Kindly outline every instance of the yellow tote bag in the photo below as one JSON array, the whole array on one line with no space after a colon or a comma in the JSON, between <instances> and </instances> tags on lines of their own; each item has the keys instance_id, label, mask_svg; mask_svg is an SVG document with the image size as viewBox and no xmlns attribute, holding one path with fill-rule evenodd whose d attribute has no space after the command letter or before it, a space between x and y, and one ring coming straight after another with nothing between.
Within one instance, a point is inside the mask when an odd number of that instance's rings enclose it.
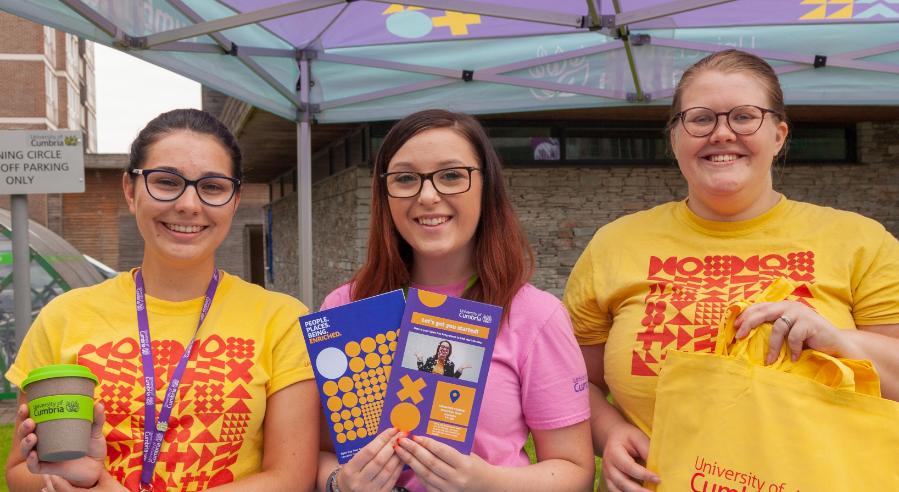
<instances>
[{"instance_id":1,"label":"yellow tote bag","mask_svg":"<svg viewBox=\"0 0 899 492\"><path fill-rule=\"evenodd\" d=\"M781 300L794 289L788 281L780 279L749 301L731 305L721 323L715 354L668 351L659 376L649 458L646 466L660 475L661 484L644 484L649 490L687 492L750 492L899 491L899 403L880 398L879 380L870 362L839 359L808 349L793 363L785 343L775 364L764 366L771 326L764 323L743 340L734 340L733 320L747 306L756 302Z\"/></svg>"}]
</instances>

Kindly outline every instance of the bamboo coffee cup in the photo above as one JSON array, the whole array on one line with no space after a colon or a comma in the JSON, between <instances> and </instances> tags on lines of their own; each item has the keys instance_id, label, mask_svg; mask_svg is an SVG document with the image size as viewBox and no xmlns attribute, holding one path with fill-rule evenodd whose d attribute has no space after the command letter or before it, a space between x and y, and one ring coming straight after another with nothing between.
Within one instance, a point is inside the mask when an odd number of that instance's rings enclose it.
<instances>
[{"instance_id":1,"label":"bamboo coffee cup","mask_svg":"<svg viewBox=\"0 0 899 492\"><path fill-rule=\"evenodd\" d=\"M93 417L93 393L98 380L87 367L74 364L60 364L38 368L29 373L21 386L28 399L29 416L36 422L37 447L39 461L54 462L77 459L86 455L88 448Z\"/></svg>"}]
</instances>

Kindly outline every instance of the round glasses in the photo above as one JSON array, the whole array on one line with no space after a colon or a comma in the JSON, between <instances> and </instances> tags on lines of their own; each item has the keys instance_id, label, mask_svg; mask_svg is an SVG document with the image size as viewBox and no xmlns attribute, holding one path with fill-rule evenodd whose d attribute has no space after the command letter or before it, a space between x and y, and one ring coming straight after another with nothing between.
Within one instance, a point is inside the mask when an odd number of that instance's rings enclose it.
<instances>
[{"instance_id":1,"label":"round glasses","mask_svg":"<svg viewBox=\"0 0 899 492\"><path fill-rule=\"evenodd\" d=\"M766 113L771 113L780 117L780 112L752 105L742 105L733 108L727 112L716 112L711 109L703 107L693 107L680 112L674 115L674 119L680 119L686 132L695 137L705 137L712 134L717 127L720 116L726 116L727 125L735 134L744 135L751 135L755 133L761 128Z\"/></svg>"},{"instance_id":2,"label":"round glasses","mask_svg":"<svg viewBox=\"0 0 899 492\"><path fill-rule=\"evenodd\" d=\"M143 176L148 194L156 200L165 202L177 200L185 191L188 186L193 186L197 192L199 198L204 204L215 207L222 206L230 202L240 184L240 179L224 176L207 176L194 180L190 180L175 172L161 169L133 169L130 173Z\"/></svg>"},{"instance_id":3,"label":"round glasses","mask_svg":"<svg viewBox=\"0 0 899 492\"><path fill-rule=\"evenodd\" d=\"M437 192L443 195L452 195L467 192L471 186L471 172L480 170L475 167L451 167L428 173L421 173L409 171L384 173L379 176L385 180L387 193L392 198L407 198L417 196L421 191L425 181L430 181Z\"/></svg>"}]
</instances>

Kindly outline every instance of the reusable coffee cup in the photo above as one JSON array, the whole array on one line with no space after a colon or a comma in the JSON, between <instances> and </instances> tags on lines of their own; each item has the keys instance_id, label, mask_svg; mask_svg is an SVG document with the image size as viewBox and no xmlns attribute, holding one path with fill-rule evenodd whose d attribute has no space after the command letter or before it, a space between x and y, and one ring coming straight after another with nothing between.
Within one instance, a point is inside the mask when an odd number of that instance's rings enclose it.
<instances>
[{"instance_id":1,"label":"reusable coffee cup","mask_svg":"<svg viewBox=\"0 0 899 492\"><path fill-rule=\"evenodd\" d=\"M39 460L49 462L65 461L80 458L86 455L89 443L91 427L93 420L93 400L94 388L98 380L87 367L74 364L61 364L42 367L30 372L22 385L28 400L29 416L36 422L37 450Z\"/></svg>"}]
</instances>

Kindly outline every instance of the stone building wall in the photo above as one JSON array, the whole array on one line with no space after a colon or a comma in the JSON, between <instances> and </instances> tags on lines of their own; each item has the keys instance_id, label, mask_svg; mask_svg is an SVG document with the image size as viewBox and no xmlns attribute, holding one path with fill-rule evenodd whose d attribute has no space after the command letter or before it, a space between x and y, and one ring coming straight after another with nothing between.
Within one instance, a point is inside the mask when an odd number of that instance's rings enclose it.
<instances>
[{"instance_id":1,"label":"stone building wall","mask_svg":"<svg viewBox=\"0 0 899 492\"><path fill-rule=\"evenodd\" d=\"M329 292L349 279L363 259L368 231L368 218L370 202L370 170L363 167L353 167L319 182L313 186L313 306L316 310ZM270 288L297 296L299 288L297 250L297 193L290 193L271 204L273 222L272 233L274 279L267 279L267 284Z\"/></svg>"},{"instance_id":2,"label":"stone building wall","mask_svg":"<svg viewBox=\"0 0 899 492\"><path fill-rule=\"evenodd\" d=\"M570 270L597 228L621 216L686 196L686 184L673 162L666 166L552 167L507 168L505 174L513 205L535 251L537 267L532 283L560 296ZM895 235L899 234L899 122L886 123L862 123L858 125L857 138L859 163L842 165L788 164L775 170L775 187L790 198L857 212L879 221ZM347 279L363 259L367 237L370 177L369 168L352 168L313 184L314 286L316 308L327 292ZM293 254L291 272L281 272L281 265L276 264L276 275L291 279L287 284L275 283L274 288L296 293L296 195L290 195L287 204L277 202L274 216L279 236L293 235L287 249ZM275 257L279 256L279 243L275 241Z\"/></svg>"}]
</instances>

